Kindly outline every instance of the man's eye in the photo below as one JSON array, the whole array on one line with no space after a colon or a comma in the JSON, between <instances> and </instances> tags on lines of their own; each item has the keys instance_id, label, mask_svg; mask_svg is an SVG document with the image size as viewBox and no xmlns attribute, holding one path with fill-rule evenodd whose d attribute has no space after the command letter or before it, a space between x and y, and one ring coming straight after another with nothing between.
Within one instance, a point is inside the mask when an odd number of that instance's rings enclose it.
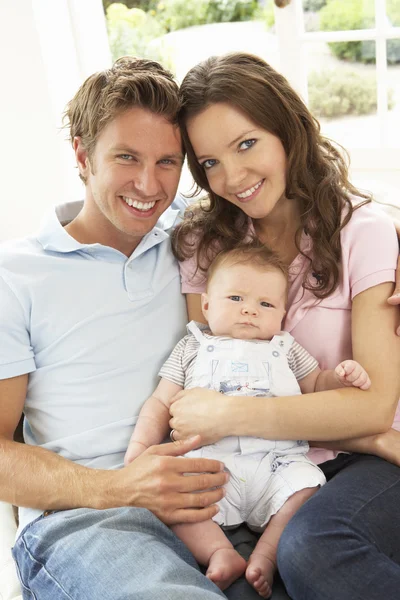
<instances>
[{"instance_id":1,"label":"man's eye","mask_svg":"<svg viewBox=\"0 0 400 600\"><path fill-rule=\"evenodd\" d=\"M202 167L207 170L208 169L212 168L217 162L215 159L208 159L202 163L201 164Z\"/></svg>"},{"instance_id":2,"label":"man's eye","mask_svg":"<svg viewBox=\"0 0 400 600\"><path fill-rule=\"evenodd\" d=\"M123 160L133 160L133 156L129 154L122 154L118 155L118 158L121 158Z\"/></svg>"},{"instance_id":3,"label":"man's eye","mask_svg":"<svg viewBox=\"0 0 400 600\"><path fill-rule=\"evenodd\" d=\"M268 302L263 301L262 303L261 301L261 306L269 308L274 306Z\"/></svg>"},{"instance_id":4,"label":"man's eye","mask_svg":"<svg viewBox=\"0 0 400 600\"><path fill-rule=\"evenodd\" d=\"M232 296L231 296L228 298L235 302L240 302L242 298L240 296L236 295Z\"/></svg>"},{"instance_id":5,"label":"man's eye","mask_svg":"<svg viewBox=\"0 0 400 600\"><path fill-rule=\"evenodd\" d=\"M240 143L239 148L241 150L246 150L252 147L256 142L256 140L254 139L247 139L249 140L244 140L244 141Z\"/></svg>"}]
</instances>

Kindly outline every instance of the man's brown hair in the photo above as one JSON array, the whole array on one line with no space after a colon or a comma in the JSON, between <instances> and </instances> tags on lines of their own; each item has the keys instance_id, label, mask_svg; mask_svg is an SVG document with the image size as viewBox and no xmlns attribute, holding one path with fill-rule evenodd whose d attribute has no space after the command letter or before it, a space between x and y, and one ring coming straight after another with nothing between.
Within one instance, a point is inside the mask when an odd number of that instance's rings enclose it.
<instances>
[{"instance_id":1,"label":"man's brown hair","mask_svg":"<svg viewBox=\"0 0 400 600\"><path fill-rule=\"evenodd\" d=\"M124 111L136 107L146 109L158 115L164 116L171 124L177 123L177 117L180 105L177 85L172 74L155 61L131 57L122 57L117 60L111 68L94 74L87 78L67 106L64 115L65 126L69 128L69 137L72 145L75 137L80 137L90 159L93 153L98 137L107 124Z\"/></svg>"}]
</instances>

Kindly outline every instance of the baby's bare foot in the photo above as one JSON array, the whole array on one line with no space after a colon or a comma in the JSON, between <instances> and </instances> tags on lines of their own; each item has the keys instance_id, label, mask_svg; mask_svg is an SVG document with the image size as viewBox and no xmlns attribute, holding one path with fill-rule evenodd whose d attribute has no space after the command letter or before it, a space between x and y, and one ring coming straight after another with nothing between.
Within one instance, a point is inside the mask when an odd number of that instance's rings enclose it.
<instances>
[{"instance_id":1,"label":"baby's bare foot","mask_svg":"<svg viewBox=\"0 0 400 600\"><path fill-rule=\"evenodd\" d=\"M224 548L217 550L212 554L206 574L206 576L216 584L221 590L225 589L239 577L244 573L247 563L233 548Z\"/></svg>"},{"instance_id":2,"label":"baby's bare foot","mask_svg":"<svg viewBox=\"0 0 400 600\"><path fill-rule=\"evenodd\" d=\"M272 593L272 589L273 577L276 570L276 565L271 559L264 555L259 553L254 552L250 557L248 566L246 570L246 579L254 588L262 598L269 598Z\"/></svg>"}]
</instances>

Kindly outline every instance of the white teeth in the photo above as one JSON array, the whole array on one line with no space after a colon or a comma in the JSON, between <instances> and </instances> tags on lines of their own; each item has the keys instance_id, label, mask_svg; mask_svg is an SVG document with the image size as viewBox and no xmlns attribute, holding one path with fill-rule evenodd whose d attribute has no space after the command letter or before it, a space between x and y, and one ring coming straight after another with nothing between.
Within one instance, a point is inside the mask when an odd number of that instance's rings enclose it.
<instances>
[{"instance_id":1,"label":"white teeth","mask_svg":"<svg viewBox=\"0 0 400 600\"><path fill-rule=\"evenodd\" d=\"M133 199L127 197L123 197L123 199L128 205L136 208L139 210L145 211L149 210L154 207L156 201L145 203L135 200L131 200Z\"/></svg>"},{"instance_id":2,"label":"white teeth","mask_svg":"<svg viewBox=\"0 0 400 600\"><path fill-rule=\"evenodd\" d=\"M261 186L262 182L261 180L260 182L255 185L244 192L239 194L236 194L238 198L242 198L242 199L246 198L250 196Z\"/></svg>"}]
</instances>

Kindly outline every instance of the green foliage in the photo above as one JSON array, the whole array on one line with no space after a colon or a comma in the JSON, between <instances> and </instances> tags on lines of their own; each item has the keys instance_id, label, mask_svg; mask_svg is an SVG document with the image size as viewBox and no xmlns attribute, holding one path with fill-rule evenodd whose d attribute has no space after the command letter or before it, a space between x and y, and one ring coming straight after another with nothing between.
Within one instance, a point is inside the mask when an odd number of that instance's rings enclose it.
<instances>
[{"instance_id":1,"label":"green foliage","mask_svg":"<svg viewBox=\"0 0 400 600\"><path fill-rule=\"evenodd\" d=\"M375 112L377 105L376 77L372 74L360 74L353 70L348 70L332 70L311 73L309 80L309 106L312 113L318 117L335 117L352 114L361 115ZM389 90L389 108L393 108L393 91Z\"/></svg>"},{"instance_id":2,"label":"green foliage","mask_svg":"<svg viewBox=\"0 0 400 600\"><path fill-rule=\"evenodd\" d=\"M303 0L303 7L304 11L309 12L316 12L326 5L327 0Z\"/></svg>"},{"instance_id":3,"label":"green foliage","mask_svg":"<svg viewBox=\"0 0 400 600\"><path fill-rule=\"evenodd\" d=\"M113 3L108 8L106 13L109 42L113 60L125 55L129 55L152 59L160 62L167 68L171 69L171 61L165 48L152 44L153 40L163 35L165 31L162 27L152 15L138 8L134 8L128 9L123 3Z\"/></svg>"},{"instance_id":4,"label":"green foliage","mask_svg":"<svg viewBox=\"0 0 400 600\"><path fill-rule=\"evenodd\" d=\"M275 26L274 0L265 0L264 6L256 12L256 15L259 20L263 20L265 22L267 29L271 29Z\"/></svg>"},{"instance_id":5,"label":"green foliage","mask_svg":"<svg viewBox=\"0 0 400 600\"><path fill-rule=\"evenodd\" d=\"M374 0L328 0L327 4L319 12L321 30L327 31L366 29L375 27L375 21ZM341 59L368 63L375 62L375 41L365 41L339 42L331 42L329 45L334 55ZM386 0L388 18L393 26L400 26L400 0ZM387 40L387 56L389 64L400 63L400 40Z\"/></svg>"},{"instance_id":6,"label":"green foliage","mask_svg":"<svg viewBox=\"0 0 400 600\"><path fill-rule=\"evenodd\" d=\"M240 21L249 20L254 16L258 7L258 0L162 0L159 2L155 2L151 5L152 13L167 31L173 31L191 26L200 25L211 23Z\"/></svg>"},{"instance_id":7,"label":"green foliage","mask_svg":"<svg viewBox=\"0 0 400 600\"><path fill-rule=\"evenodd\" d=\"M166 32L173 31L196 25L207 24L207 16L208 0L162 0L161 2L152 5L151 13L157 20Z\"/></svg>"}]
</instances>

